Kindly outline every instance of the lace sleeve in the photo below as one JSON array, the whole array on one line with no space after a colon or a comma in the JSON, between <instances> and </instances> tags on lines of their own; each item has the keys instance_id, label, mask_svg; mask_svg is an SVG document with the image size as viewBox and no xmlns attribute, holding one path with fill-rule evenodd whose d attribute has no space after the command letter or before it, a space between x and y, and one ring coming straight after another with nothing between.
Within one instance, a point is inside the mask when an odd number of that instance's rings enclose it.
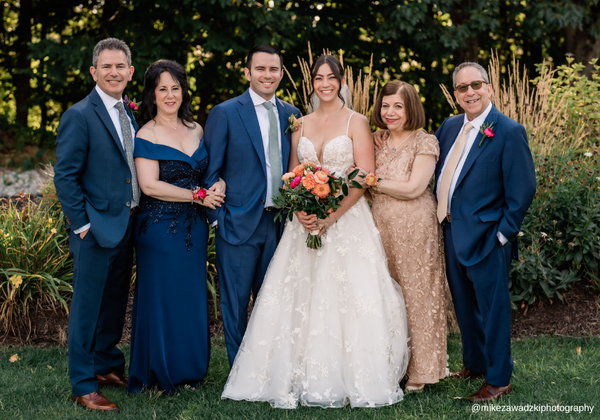
<instances>
[{"instance_id":1,"label":"lace sleeve","mask_svg":"<svg viewBox=\"0 0 600 420\"><path fill-rule=\"evenodd\" d=\"M420 130L417 134L416 139L417 146L416 151L416 155L432 155L436 156L436 161L439 156L440 152L439 143L436 137Z\"/></svg>"}]
</instances>

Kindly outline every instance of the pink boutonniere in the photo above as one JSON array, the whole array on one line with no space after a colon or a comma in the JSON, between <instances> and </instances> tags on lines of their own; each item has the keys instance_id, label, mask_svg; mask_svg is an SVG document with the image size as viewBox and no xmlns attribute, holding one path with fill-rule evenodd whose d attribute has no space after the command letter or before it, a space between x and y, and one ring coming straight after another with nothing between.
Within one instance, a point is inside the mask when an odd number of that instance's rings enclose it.
<instances>
[{"instance_id":1,"label":"pink boutonniere","mask_svg":"<svg viewBox=\"0 0 600 420\"><path fill-rule=\"evenodd\" d=\"M288 126L283 134L287 134L288 131L293 132L291 133L298 131L300 128L302 123L292 114L290 112L290 115L288 119Z\"/></svg>"},{"instance_id":2,"label":"pink boutonniere","mask_svg":"<svg viewBox=\"0 0 600 420\"><path fill-rule=\"evenodd\" d=\"M138 112L140 107L142 102L136 102L136 99L130 100L126 94L123 98L124 106L129 107L132 112L132 113L137 114L137 110Z\"/></svg>"},{"instance_id":3,"label":"pink boutonniere","mask_svg":"<svg viewBox=\"0 0 600 420\"><path fill-rule=\"evenodd\" d=\"M495 133L493 127L493 123L485 123L481 126L480 131L480 133L484 135L483 136L478 146L479 147L481 147L483 142L486 138L488 138L492 139L495 135Z\"/></svg>"}]
</instances>

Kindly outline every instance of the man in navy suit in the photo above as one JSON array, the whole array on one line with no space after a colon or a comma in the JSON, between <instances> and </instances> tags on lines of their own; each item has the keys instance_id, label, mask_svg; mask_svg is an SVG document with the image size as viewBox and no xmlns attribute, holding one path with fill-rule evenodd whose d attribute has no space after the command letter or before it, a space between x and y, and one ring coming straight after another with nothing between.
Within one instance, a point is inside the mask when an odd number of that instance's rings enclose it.
<instances>
[{"instance_id":1,"label":"man in navy suit","mask_svg":"<svg viewBox=\"0 0 600 420\"><path fill-rule=\"evenodd\" d=\"M74 292L71 304L68 335L69 353L69 367L73 399L88 409L104 411L117 411L118 407L106 399L99 390L100 385L127 386L127 379L123 376L125 365L124 355L116 346L121 338L127 303L132 267L133 250L132 241L132 215L140 195L133 159L133 137L138 126L122 100L122 94L134 71L128 46L122 41L112 38L101 40L94 48L91 74L97 85L86 98L69 108L62 116L58 133L54 181L66 220L70 247L74 260L73 284Z\"/></svg>"},{"instance_id":2,"label":"man in navy suit","mask_svg":"<svg viewBox=\"0 0 600 420\"><path fill-rule=\"evenodd\" d=\"M463 366L460 372L452 375L459 378L486 377L483 386L468 398L474 402L494 400L513 391L510 382L513 365L511 353L511 305L508 285L511 257L517 254L517 238L522 222L535 194L536 185L534 165L524 127L499 112L489 100L493 92L486 70L476 63L466 62L456 67L453 74L454 95L465 114L451 117L444 121L436 133L440 146L440 156L436 169L436 189L438 200L438 218L444 229L447 260L447 275L462 336L463 352Z\"/></svg>"},{"instance_id":3,"label":"man in navy suit","mask_svg":"<svg viewBox=\"0 0 600 420\"><path fill-rule=\"evenodd\" d=\"M267 268L281 236L282 224L274 221L273 200L282 184L281 175L287 171L290 152L291 132L286 133L290 116L300 117L299 109L275 97L275 92L283 76L283 60L279 51L268 45L259 45L248 53L245 74L251 86L245 93L216 106L211 110L206 124L205 139L210 158L209 167L206 176L206 183L210 185L222 178L228 184L224 206L208 212L210 222L216 226L216 251L220 298L229 363L233 363L247 326L248 306L252 294L255 298L261 285Z\"/></svg>"}]
</instances>

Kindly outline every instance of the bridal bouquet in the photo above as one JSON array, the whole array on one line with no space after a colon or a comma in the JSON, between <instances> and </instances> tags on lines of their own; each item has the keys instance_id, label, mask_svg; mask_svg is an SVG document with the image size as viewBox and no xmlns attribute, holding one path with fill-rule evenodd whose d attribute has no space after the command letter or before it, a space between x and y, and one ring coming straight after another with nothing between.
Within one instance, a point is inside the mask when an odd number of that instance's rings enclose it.
<instances>
[{"instance_id":1,"label":"bridal bouquet","mask_svg":"<svg viewBox=\"0 0 600 420\"><path fill-rule=\"evenodd\" d=\"M280 190L280 196L274 198L274 206L279 209L275 219L280 221L286 212L289 220L293 220L294 212L303 211L310 215L314 214L319 219L324 219L340 207L340 202L348 193L348 186L343 180L338 178L325 167L321 167L310 161L297 166L294 170L283 175L284 186ZM310 249L319 249L322 245L318 229L309 233L306 243Z\"/></svg>"}]
</instances>

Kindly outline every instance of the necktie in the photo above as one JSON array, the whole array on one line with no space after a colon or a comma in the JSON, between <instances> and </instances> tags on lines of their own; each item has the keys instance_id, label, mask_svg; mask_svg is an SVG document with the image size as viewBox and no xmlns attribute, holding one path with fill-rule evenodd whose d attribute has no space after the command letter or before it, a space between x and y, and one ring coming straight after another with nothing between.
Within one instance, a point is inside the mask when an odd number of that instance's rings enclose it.
<instances>
[{"instance_id":1,"label":"necktie","mask_svg":"<svg viewBox=\"0 0 600 420\"><path fill-rule=\"evenodd\" d=\"M456 142L454 148L448 159L442 175L438 192L438 199L437 216L440 223L445 219L448 214L448 199L449 191L454 174L463 152L471 129L473 128L472 124L466 123Z\"/></svg>"},{"instance_id":2,"label":"necktie","mask_svg":"<svg viewBox=\"0 0 600 420\"><path fill-rule=\"evenodd\" d=\"M138 205L140 196L140 191L138 185L137 175L133 157L133 139L131 129L130 122L122 102L120 100L115 106L119 113L119 120L121 127L123 138L124 147L128 165L131 172L132 197L131 208L132 208Z\"/></svg>"},{"instance_id":3,"label":"necktie","mask_svg":"<svg viewBox=\"0 0 600 420\"><path fill-rule=\"evenodd\" d=\"M271 172L271 182L272 198L279 196L279 188L281 185L281 167L279 147L279 140L277 119L273 110L273 104L269 101L263 103L263 106L268 110L269 126L269 153Z\"/></svg>"}]
</instances>

